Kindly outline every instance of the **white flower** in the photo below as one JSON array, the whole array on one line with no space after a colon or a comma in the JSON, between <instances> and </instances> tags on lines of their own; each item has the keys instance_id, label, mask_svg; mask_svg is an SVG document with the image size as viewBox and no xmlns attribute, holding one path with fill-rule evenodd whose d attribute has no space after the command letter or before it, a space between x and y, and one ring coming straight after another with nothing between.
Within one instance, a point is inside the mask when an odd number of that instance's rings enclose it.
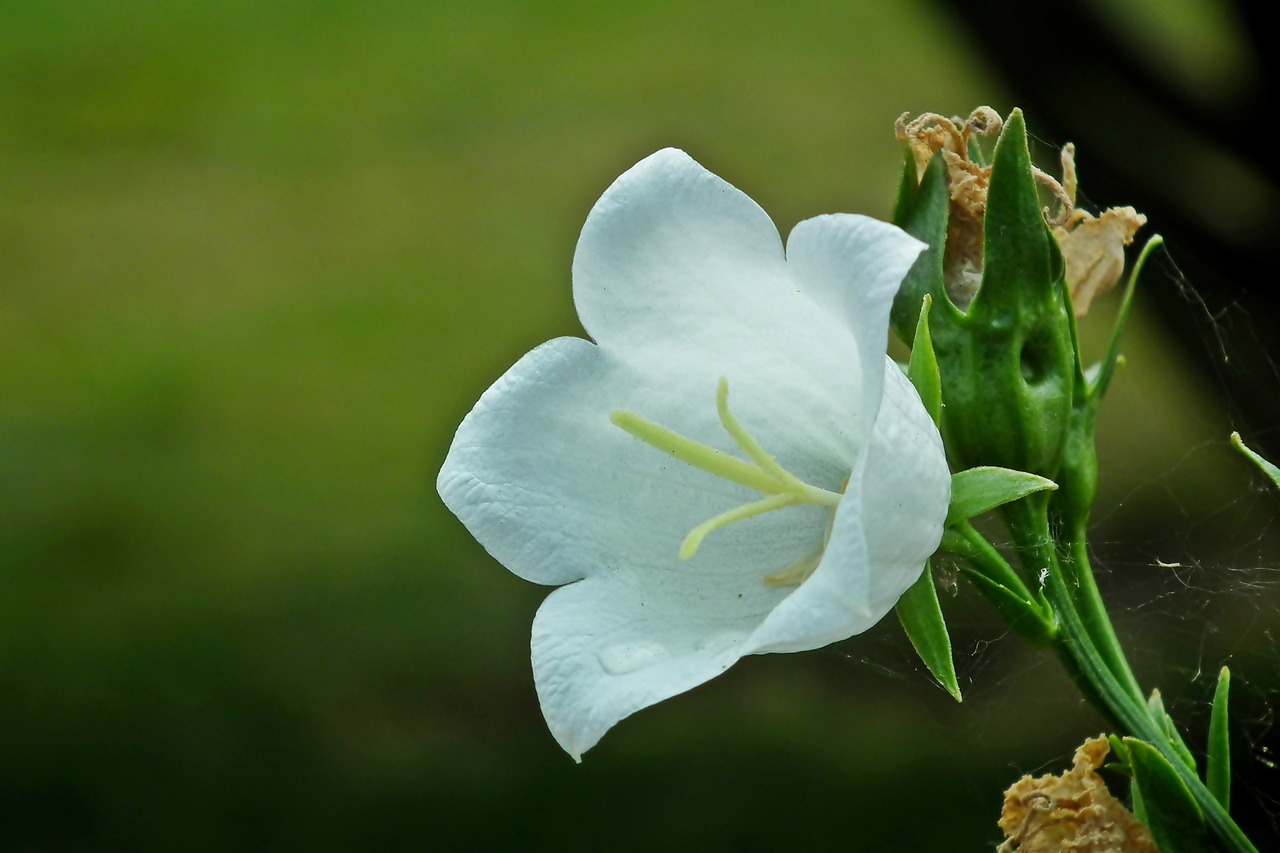
<instances>
[{"instance_id":1,"label":"white flower","mask_svg":"<svg viewBox=\"0 0 1280 853\"><path fill-rule=\"evenodd\" d=\"M537 690L551 733L575 760L621 718L712 679L747 654L812 650L864 631L886 615L938 545L949 498L949 475L940 440L917 395L885 353L889 308L900 282L924 245L892 226L857 215L825 215L798 224L784 247L773 223L752 200L678 151L668 148L643 160L618 179L594 206L583 228L573 263L574 299L582 324L597 343L568 337L551 340L526 355L487 391L461 425L437 481L442 499L497 560L526 580L556 586L533 620L532 665Z\"/></svg>"}]
</instances>

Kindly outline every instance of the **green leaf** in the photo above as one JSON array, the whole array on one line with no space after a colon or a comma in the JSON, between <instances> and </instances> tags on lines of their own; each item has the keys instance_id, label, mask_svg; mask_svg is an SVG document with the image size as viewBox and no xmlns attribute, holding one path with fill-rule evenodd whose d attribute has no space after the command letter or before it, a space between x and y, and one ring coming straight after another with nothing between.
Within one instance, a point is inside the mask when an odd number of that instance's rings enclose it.
<instances>
[{"instance_id":1,"label":"green leaf","mask_svg":"<svg viewBox=\"0 0 1280 853\"><path fill-rule=\"evenodd\" d=\"M929 294L924 294L909 361L907 375L920 397L927 411L936 425L940 423L941 407L941 377L929 330L928 320L932 298Z\"/></svg>"},{"instance_id":2,"label":"green leaf","mask_svg":"<svg viewBox=\"0 0 1280 853\"><path fill-rule=\"evenodd\" d=\"M1228 710L1228 698L1230 682L1230 674L1228 668L1224 666L1221 670L1215 691L1209 723L1205 780L1209 791L1225 810L1229 810L1231 773Z\"/></svg>"},{"instance_id":3,"label":"green leaf","mask_svg":"<svg viewBox=\"0 0 1280 853\"><path fill-rule=\"evenodd\" d=\"M1143 819L1162 853L1202 853L1209 849L1207 828L1200 808L1173 765L1150 744L1135 738L1123 738L1133 776L1135 800L1142 803Z\"/></svg>"},{"instance_id":4,"label":"green leaf","mask_svg":"<svg viewBox=\"0 0 1280 853\"><path fill-rule=\"evenodd\" d=\"M945 524L950 525L981 514L995 508L1043 490L1057 489L1057 485L1051 480L1034 474L1003 468L986 466L973 468L953 474L952 483L951 503Z\"/></svg>"},{"instance_id":5,"label":"green leaf","mask_svg":"<svg viewBox=\"0 0 1280 853\"><path fill-rule=\"evenodd\" d=\"M1238 432L1231 433L1231 439L1236 448L1247 457L1272 480L1275 485L1280 489L1280 469L1244 444Z\"/></svg>"},{"instance_id":6,"label":"green leaf","mask_svg":"<svg viewBox=\"0 0 1280 853\"><path fill-rule=\"evenodd\" d=\"M1163 732L1168 742L1179 755L1186 766L1192 770L1196 770L1196 761L1184 741L1174 722L1166 710L1159 689L1154 689L1151 693L1147 703L1148 713L1151 718Z\"/></svg>"},{"instance_id":7,"label":"green leaf","mask_svg":"<svg viewBox=\"0 0 1280 853\"><path fill-rule=\"evenodd\" d=\"M930 562L926 562L923 572L918 580L900 598L895 607L899 619L911 643L922 661L940 685L959 703L962 699L956 676L951 643L933 581Z\"/></svg>"}]
</instances>

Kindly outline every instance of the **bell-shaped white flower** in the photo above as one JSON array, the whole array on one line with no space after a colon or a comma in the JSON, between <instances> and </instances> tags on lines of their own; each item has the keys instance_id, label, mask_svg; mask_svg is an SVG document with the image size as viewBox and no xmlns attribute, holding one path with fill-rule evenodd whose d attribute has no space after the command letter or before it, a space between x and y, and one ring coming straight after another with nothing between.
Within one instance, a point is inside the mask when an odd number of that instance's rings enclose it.
<instances>
[{"instance_id":1,"label":"bell-shaped white flower","mask_svg":"<svg viewBox=\"0 0 1280 853\"><path fill-rule=\"evenodd\" d=\"M522 579L561 587L550 594L533 620L532 663L537 692L553 737L576 760L625 716L712 679L746 654L810 650L847 638L876 624L915 580L940 539L951 483L939 436L913 389L885 354L889 305L923 245L892 225L855 215L826 215L797 224L785 248L772 221L752 200L675 149L645 158L617 180L594 206L583 228L573 263L574 299L582 324L596 343L568 337L551 340L526 355L486 392L459 428L438 480L440 496L491 554Z\"/></svg>"}]
</instances>

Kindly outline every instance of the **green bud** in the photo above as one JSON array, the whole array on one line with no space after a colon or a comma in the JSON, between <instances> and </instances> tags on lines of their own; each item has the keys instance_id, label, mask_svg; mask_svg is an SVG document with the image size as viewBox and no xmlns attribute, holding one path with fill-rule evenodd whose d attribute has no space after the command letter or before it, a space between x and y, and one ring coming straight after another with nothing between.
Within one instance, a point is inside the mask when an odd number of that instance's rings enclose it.
<instances>
[{"instance_id":1,"label":"green bud","mask_svg":"<svg viewBox=\"0 0 1280 853\"><path fill-rule=\"evenodd\" d=\"M1062 462L1079 374L1074 325L1059 248L1045 221L1021 112L1015 110L1004 124L989 169L968 158L970 125L963 133L963 145L943 146L918 177L914 156L909 160L895 214L895 223L930 245L905 280L893 309L894 328L907 343L913 342L919 307L926 293L933 301L929 327L942 378L943 432L958 467L998 466L1056 479Z\"/></svg>"}]
</instances>

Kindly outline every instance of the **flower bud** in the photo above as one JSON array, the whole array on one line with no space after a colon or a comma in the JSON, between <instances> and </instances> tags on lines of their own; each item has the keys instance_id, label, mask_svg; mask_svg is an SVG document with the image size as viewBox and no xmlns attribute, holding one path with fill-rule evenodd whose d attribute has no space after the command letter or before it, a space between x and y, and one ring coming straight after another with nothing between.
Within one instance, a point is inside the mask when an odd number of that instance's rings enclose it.
<instances>
[{"instance_id":1,"label":"flower bud","mask_svg":"<svg viewBox=\"0 0 1280 853\"><path fill-rule=\"evenodd\" d=\"M929 325L942 377L943 430L956 467L994 465L1056 478L1062 463L1077 385L1082 384L1069 297L1064 282L1064 263L1039 198L1037 178L1042 176L1031 164L1022 114L1016 109L1003 124L990 167L983 164L969 134L993 129L990 110L978 110L962 130L949 125L962 142L941 146L921 171L918 145L906 168L894 222L929 245L906 278L896 300L892 320L896 332L910 344L922 297L930 293L934 302ZM899 136L924 133L918 123L899 123ZM1050 181L1052 189L1065 200L1061 187Z\"/></svg>"}]
</instances>

